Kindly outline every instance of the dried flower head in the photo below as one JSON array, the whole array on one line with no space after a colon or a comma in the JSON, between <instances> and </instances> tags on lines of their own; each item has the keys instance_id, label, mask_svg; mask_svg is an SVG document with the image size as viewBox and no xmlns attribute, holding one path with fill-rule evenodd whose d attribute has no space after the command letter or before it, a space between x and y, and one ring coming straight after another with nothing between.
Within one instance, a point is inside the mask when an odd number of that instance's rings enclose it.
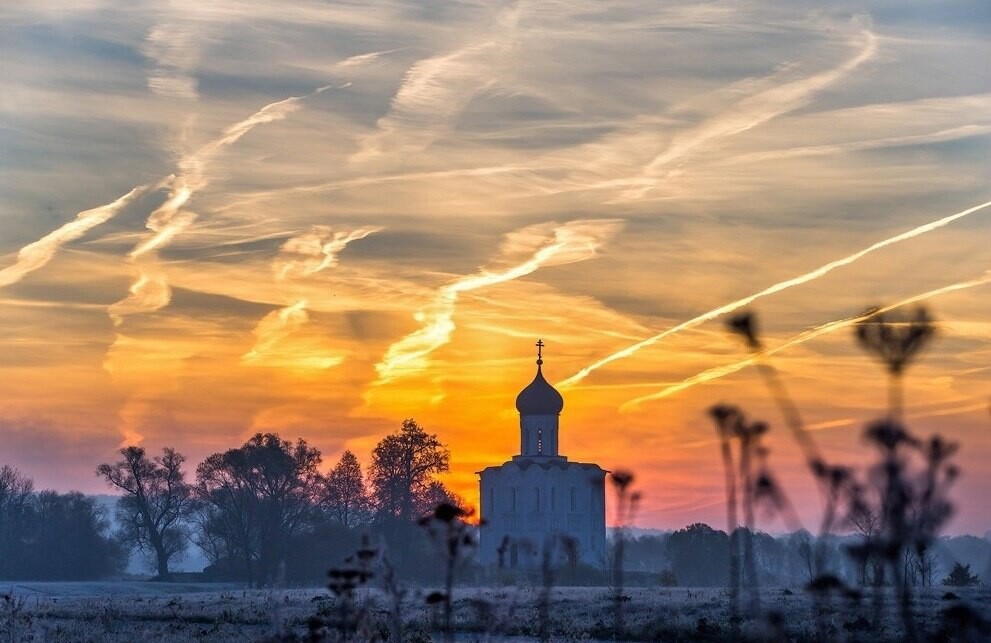
<instances>
[{"instance_id":1,"label":"dried flower head","mask_svg":"<svg viewBox=\"0 0 991 643\"><path fill-rule=\"evenodd\" d=\"M879 357L892 375L900 375L911 361L925 346L935 333L935 325L925 308L920 306L910 314L891 315L877 312L879 308L872 308L862 313L865 318L856 325L856 335L858 342L869 352Z\"/></svg>"},{"instance_id":2,"label":"dried flower head","mask_svg":"<svg viewBox=\"0 0 991 643\"><path fill-rule=\"evenodd\" d=\"M758 337L756 317L755 313L747 311L733 316L727 321L727 326L729 330L743 337L749 348L753 350L759 350L761 347L761 343Z\"/></svg>"}]
</instances>

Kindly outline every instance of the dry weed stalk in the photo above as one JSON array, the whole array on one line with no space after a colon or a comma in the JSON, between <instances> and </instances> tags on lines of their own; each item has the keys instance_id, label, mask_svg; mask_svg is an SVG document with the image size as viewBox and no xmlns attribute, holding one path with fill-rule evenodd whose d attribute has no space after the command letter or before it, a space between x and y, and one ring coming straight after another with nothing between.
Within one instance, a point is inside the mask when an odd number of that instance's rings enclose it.
<instances>
[{"instance_id":1,"label":"dry weed stalk","mask_svg":"<svg viewBox=\"0 0 991 643\"><path fill-rule=\"evenodd\" d=\"M855 602L860 592L845 585L838 576L827 569L823 538L840 526L856 526L864 540L848 552L861 566L861 583L866 583L867 566L872 559L887 568L896 590L903 637L910 642L919 636L912 608L913 589L908 576L907 562L911 554L924 564L929 548L954 510L947 494L959 471L950 461L959 447L936 436L924 441L913 436L903 425L903 379L906 368L934 336L935 327L927 311L920 307L906 317L884 316L877 307L867 312L855 331L858 342L883 362L889 377L888 416L867 426L863 437L879 451L879 462L869 469L864 483L853 468L827 463L806 430L800 413L776 369L765 360L758 361L758 368L795 439L805 455L806 462L823 495L823 514L815 562L815 577L809 585L816 602L818 638L829 636L822 618L832 594L840 593ZM750 431L739 409L721 404L710 411L719 432L721 453L726 474L727 511L731 530L736 526L736 493L731 441L735 436L740 442L739 477L742 484L746 531L751 534L753 499L768 499L787 520L793 511L766 468L765 453L758 445L760 432ZM740 335L757 358L766 357L753 313L745 313L730 319L729 328ZM874 570L874 632L880 633L882 603L881 574ZM731 588L735 611L739 573L737 545L731 543ZM744 542L744 561L749 575L753 552ZM751 460L755 455L760 462L758 475L751 475Z\"/></svg>"}]
</instances>

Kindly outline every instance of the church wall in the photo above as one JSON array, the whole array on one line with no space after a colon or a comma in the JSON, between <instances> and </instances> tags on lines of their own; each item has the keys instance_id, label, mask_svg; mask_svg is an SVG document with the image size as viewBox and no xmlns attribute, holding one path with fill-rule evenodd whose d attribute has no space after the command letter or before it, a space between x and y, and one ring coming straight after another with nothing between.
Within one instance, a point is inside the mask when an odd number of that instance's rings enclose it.
<instances>
[{"instance_id":1,"label":"church wall","mask_svg":"<svg viewBox=\"0 0 991 643\"><path fill-rule=\"evenodd\" d=\"M554 533L568 534L578 542L580 561L599 567L604 563L605 548L603 471L597 466L586 467L558 460L567 469L555 465L545 468L536 463L541 459L533 458L533 464L524 469L513 462L481 472L481 516L488 522L481 532L480 560L484 564L498 563L497 549L508 534L517 545L516 563L522 567L539 566L544 542ZM511 566L511 561L505 555L504 565ZM551 463L557 459L547 458Z\"/></svg>"}]
</instances>

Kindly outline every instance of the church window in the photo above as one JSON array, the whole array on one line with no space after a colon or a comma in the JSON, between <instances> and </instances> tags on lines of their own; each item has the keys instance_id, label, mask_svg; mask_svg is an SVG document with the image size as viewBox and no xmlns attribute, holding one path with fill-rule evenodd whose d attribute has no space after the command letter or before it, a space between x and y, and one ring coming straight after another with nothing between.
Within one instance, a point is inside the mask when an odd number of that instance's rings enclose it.
<instances>
[{"instance_id":1,"label":"church window","mask_svg":"<svg viewBox=\"0 0 991 643\"><path fill-rule=\"evenodd\" d=\"M572 512L577 511L577 493L575 487L571 487L570 492L570 508Z\"/></svg>"},{"instance_id":2,"label":"church window","mask_svg":"<svg viewBox=\"0 0 991 643\"><path fill-rule=\"evenodd\" d=\"M535 487L534 490L534 511L540 511L540 492L539 488Z\"/></svg>"},{"instance_id":3,"label":"church window","mask_svg":"<svg viewBox=\"0 0 991 643\"><path fill-rule=\"evenodd\" d=\"M516 500L517 490L514 486L511 490L511 505L510 510L515 513L516 510Z\"/></svg>"},{"instance_id":4,"label":"church window","mask_svg":"<svg viewBox=\"0 0 991 643\"><path fill-rule=\"evenodd\" d=\"M556 487L552 487L550 493L550 510L555 512L556 508Z\"/></svg>"}]
</instances>

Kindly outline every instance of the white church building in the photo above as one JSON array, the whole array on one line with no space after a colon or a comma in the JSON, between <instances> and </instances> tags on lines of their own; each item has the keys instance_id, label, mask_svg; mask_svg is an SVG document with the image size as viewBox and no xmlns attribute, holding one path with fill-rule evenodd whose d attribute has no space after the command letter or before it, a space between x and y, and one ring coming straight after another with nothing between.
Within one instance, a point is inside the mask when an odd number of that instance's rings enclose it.
<instances>
[{"instance_id":1,"label":"white church building","mask_svg":"<svg viewBox=\"0 0 991 643\"><path fill-rule=\"evenodd\" d=\"M544 545L556 536L565 536L576 545L579 562L598 567L604 566L606 546L604 471L598 464L573 462L559 452L559 418L565 404L562 395L546 381L542 372L542 341L538 341L537 371L533 381L520 392L515 401L520 417L520 453L501 465L488 467L480 472L480 515L484 525L480 531L479 560L482 564L529 568L541 566Z\"/></svg>"}]
</instances>

